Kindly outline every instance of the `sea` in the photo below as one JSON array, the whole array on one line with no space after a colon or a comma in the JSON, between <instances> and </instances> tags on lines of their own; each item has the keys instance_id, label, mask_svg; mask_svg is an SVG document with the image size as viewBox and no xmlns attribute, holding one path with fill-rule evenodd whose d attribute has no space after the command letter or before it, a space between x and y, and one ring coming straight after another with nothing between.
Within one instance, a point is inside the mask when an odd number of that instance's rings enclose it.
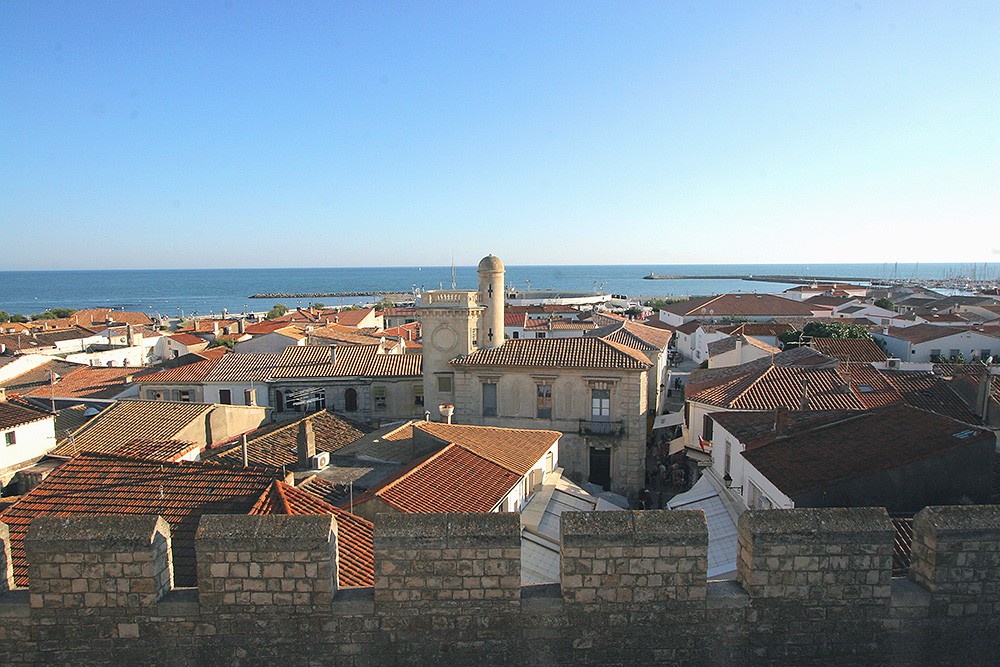
<instances>
[{"instance_id":1,"label":"sea","mask_svg":"<svg viewBox=\"0 0 1000 667\"><path fill-rule=\"evenodd\" d=\"M307 306L314 300L329 306L346 306L378 300L371 296L315 298L250 299L253 294L388 292L412 293L415 289L450 289L453 283L459 289L476 289L476 266L431 266L427 267L370 267L259 269L68 270L64 271L0 271L0 311L32 315L55 307L123 309L168 317L182 317L267 311L278 301L289 307ZM862 282L866 279L940 279L966 275L994 279L1000 276L1000 263L978 264L889 264L763 264L506 266L506 284L521 289L551 289L563 291L599 291L639 298L694 296L736 292L780 293L792 284L712 277L778 275L836 277ZM685 277L665 280L644 280L649 274Z\"/></svg>"}]
</instances>

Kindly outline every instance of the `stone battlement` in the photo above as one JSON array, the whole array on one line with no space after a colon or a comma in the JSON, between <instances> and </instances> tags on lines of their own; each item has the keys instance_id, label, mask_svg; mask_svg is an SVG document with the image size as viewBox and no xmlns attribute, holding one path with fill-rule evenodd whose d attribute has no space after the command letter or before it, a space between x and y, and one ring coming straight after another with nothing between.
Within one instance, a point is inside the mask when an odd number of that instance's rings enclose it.
<instances>
[{"instance_id":1,"label":"stone battlement","mask_svg":"<svg viewBox=\"0 0 1000 667\"><path fill-rule=\"evenodd\" d=\"M275 661L291 664L720 664L991 664L1000 650L1000 506L926 508L914 518L911 578L891 579L893 532L889 518L881 508L747 511L740 520L737 581L706 581L708 530L701 512L667 511L562 514L561 585L520 587L520 529L517 514L386 515L375 521L375 588L337 590L337 523L332 516L203 516L196 539L198 589L175 588L169 524L159 517L37 518L26 539L30 588L13 588L7 528L0 523L0 650L1 664L258 664Z\"/></svg>"}]
</instances>

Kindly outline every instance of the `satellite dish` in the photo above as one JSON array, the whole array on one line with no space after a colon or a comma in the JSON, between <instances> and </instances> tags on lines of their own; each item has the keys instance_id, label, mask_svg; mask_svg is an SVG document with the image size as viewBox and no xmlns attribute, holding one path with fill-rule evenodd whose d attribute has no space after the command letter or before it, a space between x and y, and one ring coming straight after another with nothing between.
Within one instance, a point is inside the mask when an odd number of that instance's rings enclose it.
<instances>
[{"instance_id":1,"label":"satellite dish","mask_svg":"<svg viewBox=\"0 0 1000 667\"><path fill-rule=\"evenodd\" d=\"M83 415L85 417L91 417L96 415L100 412L92 406L85 408Z\"/></svg>"}]
</instances>

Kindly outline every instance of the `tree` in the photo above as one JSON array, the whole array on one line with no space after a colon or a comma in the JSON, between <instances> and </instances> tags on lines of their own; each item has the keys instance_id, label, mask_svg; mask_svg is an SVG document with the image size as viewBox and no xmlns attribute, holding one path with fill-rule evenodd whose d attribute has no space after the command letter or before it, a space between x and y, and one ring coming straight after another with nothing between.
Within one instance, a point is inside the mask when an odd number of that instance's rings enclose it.
<instances>
[{"instance_id":1,"label":"tree","mask_svg":"<svg viewBox=\"0 0 1000 667\"><path fill-rule=\"evenodd\" d=\"M5 311L0 310L0 323L5 323L10 321L10 315Z\"/></svg>"},{"instance_id":2,"label":"tree","mask_svg":"<svg viewBox=\"0 0 1000 667\"><path fill-rule=\"evenodd\" d=\"M289 311L288 307L280 303L276 303L272 308L264 317L268 320L283 316L285 314Z\"/></svg>"},{"instance_id":3,"label":"tree","mask_svg":"<svg viewBox=\"0 0 1000 667\"><path fill-rule=\"evenodd\" d=\"M651 308L657 312L667 305L689 300L686 298L674 298L666 297L664 298L659 298L647 299L644 303L644 305Z\"/></svg>"},{"instance_id":4,"label":"tree","mask_svg":"<svg viewBox=\"0 0 1000 667\"><path fill-rule=\"evenodd\" d=\"M395 303L391 300L383 296L374 306L376 310L384 310L395 307Z\"/></svg>"},{"instance_id":5,"label":"tree","mask_svg":"<svg viewBox=\"0 0 1000 667\"><path fill-rule=\"evenodd\" d=\"M794 347L798 345L803 337L824 338L871 338L870 332L862 325L819 322L810 322L804 326L803 330L783 333L778 336L779 340L787 347Z\"/></svg>"},{"instance_id":6,"label":"tree","mask_svg":"<svg viewBox=\"0 0 1000 667\"><path fill-rule=\"evenodd\" d=\"M884 297L878 299L874 301L874 306L888 310L892 310L894 306L893 302L889 299Z\"/></svg>"},{"instance_id":7,"label":"tree","mask_svg":"<svg viewBox=\"0 0 1000 667\"><path fill-rule=\"evenodd\" d=\"M30 320L27 317L19 313L15 313L9 316L9 321L13 323L26 323Z\"/></svg>"},{"instance_id":8,"label":"tree","mask_svg":"<svg viewBox=\"0 0 1000 667\"><path fill-rule=\"evenodd\" d=\"M643 315L643 310L641 307L633 306L625 310L625 314L631 317L637 317Z\"/></svg>"},{"instance_id":9,"label":"tree","mask_svg":"<svg viewBox=\"0 0 1000 667\"><path fill-rule=\"evenodd\" d=\"M317 309L323 309L326 307L324 303L320 302L316 302L312 304L313 307Z\"/></svg>"},{"instance_id":10,"label":"tree","mask_svg":"<svg viewBox=\"0 0 1000 667\"><path fill-rule=\"evenodd\" d=\"M32 320L47 320L63 318L71 316L73 313L77 312L76 309L66 308L52 308L38 314L32 315Z\"/></svg>"},{"instance_id":11,"label":"tree","mask_svg":"<svg viewBox=\"0 0 1000 667\"><path fill-rule=\"evenodd\" d=\"M209 346L210 348L217 347L225 347L230 350L234 349L235 345L237 342L236 338L232 336L218 336Z\"/></svg>"}]
</instances>

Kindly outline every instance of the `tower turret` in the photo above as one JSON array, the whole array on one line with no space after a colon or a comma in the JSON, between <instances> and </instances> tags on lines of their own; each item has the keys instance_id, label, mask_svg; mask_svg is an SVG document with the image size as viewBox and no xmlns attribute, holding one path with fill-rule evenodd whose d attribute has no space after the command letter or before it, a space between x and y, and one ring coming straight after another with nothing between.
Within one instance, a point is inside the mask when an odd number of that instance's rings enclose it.
<instances>
[{"instance_id":1,"label":"tower turret","mask_svg":"<svg viewBox=\"0 0 1000 667\"><path fill-rule=\"evenodd\" d=\"M504 282L505 268L500 259L491 254L482 259L478 266L478 279L479 303L486 308L480 319L478 342L478 347L482 349L499 348L504 342Z\"/></svg>"}]
</instances>

